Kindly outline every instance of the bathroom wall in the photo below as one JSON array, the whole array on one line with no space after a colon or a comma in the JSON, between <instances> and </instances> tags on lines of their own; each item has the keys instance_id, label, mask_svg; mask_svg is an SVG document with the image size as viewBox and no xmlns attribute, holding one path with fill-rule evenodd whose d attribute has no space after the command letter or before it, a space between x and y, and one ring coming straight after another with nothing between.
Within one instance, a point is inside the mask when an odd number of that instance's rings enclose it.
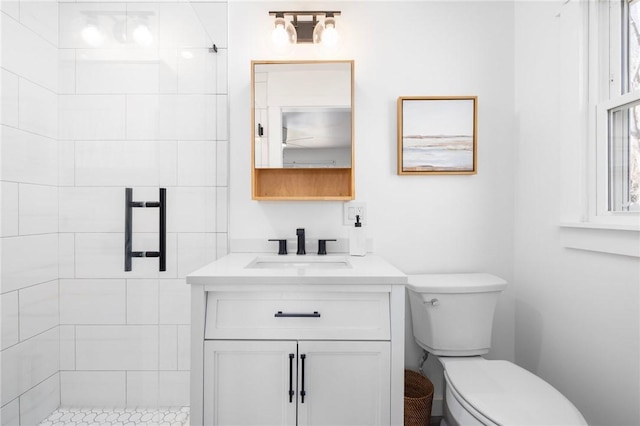
<instances>
[{"instance_id":1,"label":"bathroom wall","mask_svg":"<svg viewBox=\"0 0 640 426\"><path fill-rule=\"evenodd\" d=\"M367 207L367 232L373 243L373 250L407 273L473 271L486 271L503 277L512 283L511 287L501 296L496 317L493 348L490 356L510 359L514 356L512 257L513 214L514 80L513 4L509 2L343 2L330 6L343 11L337 22L345 32L341 50L333 57L355 60L355 157L357 201L365 202ZM232 250L271 238L293 238L296 227L306 227L308 240L333 237L347 238L348 230L342 223L343 202L257 202L251 200L250 179L251 116L250 111L250 60L279 58L271 52L270 35L273 24L267 13L275 7L271 2L229 2L229 27L230 110L231 166L230 175L230 241ZM396 102L398 97L414 95L478 95L478 174L469 176L397 176ZM407 320L406 365L415 369L421 354L411 335L411 323ZM299 45L290 59L325 59L311 46ZM441 376L437 363L429 364L439 395ZM295 3L277 2L278 10L298 10ZM305 4L305 9L322 8L326 3ZM276 248L262 243L267 250Z\"/></svg>"},{"instance_id":2,"label":"bathroom wall","mask_svg":"<svg viewBox=\"0 0 640 426\"><path fill-rule=\"evenodd\" d=\"M60 255L60 362L61 404L67 406L184 406L189 404L189 289L184 280L186 274L227 252L227 163L226 2L60 3L60 119L59 166L60 204L59 227ZM134 201L158 201L158 187L167 187L167 271L158 272L158 258L133 258L132 271L124 272L124 187L132 187ZM133 251L152 251L158 248L158 209L135 209L133 215ZM87 23L93 23L102 34L102 42L92 45L80 36ZM139 23L148 27L150 38L135 39ZM209 50L216 43L217 53Z\"/></svg>"},{"instance_id":3,"label":"bathroom wall","mask_svg":"<svg viewBox=\"0 0 640 426\"><path fill-rule=\"evenodd\" d=\"M1 330L1 388L0 415L3 425L34 424L58 406L60 399L58 365L59 354L58 337L58 191L57 143L58 131L58 11L56 2L32 2L2 1L0 15L2 34L1 61L1 168L0 172L2 201L0 238L2 259L0 294Z\"/></svg>"},{"instance_id":4,"label":"bathroom wall","mask_svg":"<svg viewBox=\"0 0 640 426\"><path fill-rule=\"evenodd\" d=\"M640 269L638 258L565 248L562 241L567 230L559 227L562 222L578 222L580 217L581 179L591 177L583 174L585 138L580 106L584 96L585 73L581 71L580 61L584 59L585 46L581 26L583 18L580 2L515 2L517 152L515 157L516 171L515 247L516 317L516 362L539 375L563 392L581 411L590 425L640 425L640 346L640 314L639 297Z\"/></svg>"}]
</instances>

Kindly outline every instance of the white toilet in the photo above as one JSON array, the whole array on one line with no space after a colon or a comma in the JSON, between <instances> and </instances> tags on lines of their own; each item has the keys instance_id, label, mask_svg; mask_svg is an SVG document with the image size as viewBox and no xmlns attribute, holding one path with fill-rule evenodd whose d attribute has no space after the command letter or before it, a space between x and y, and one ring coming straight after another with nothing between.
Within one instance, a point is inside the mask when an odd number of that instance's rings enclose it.
<instances>
[{"instance_id":1,"label":"white toilet","mask_svg":"<svg viewBox=\"0 0 640 426\"><path fill-rule=\"evenodd\" d=\"M462 274L434 274L409 276L408 286L415 340L426 351L438 357L444 367L445 385L443 421L447 426L464 425L587 425L585 419L571 402L552 386L530 372L507 361L485 359L480 356L487 353L490 347L494 311L500 292L508 285L505 281L493 275L480 273Z\"/></svg>"}]
</instances>

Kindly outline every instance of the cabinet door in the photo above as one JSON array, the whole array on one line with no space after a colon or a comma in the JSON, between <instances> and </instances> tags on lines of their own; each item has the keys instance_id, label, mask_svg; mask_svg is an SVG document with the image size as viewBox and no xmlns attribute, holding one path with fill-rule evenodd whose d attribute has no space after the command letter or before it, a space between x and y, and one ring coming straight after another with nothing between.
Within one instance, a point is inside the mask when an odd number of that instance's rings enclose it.
<instances>
[{"instance_id":1,"label":"cabinet door","mask_svg":"<svg viewBox=\"0 0 640 426\"><path fill-rule=\"evenodd\" d=\"M300 341L299 346L298 369L298 406L299 426L314 425L350 426L363 425L390 425L390 343L381 341L363 341L359 342L339 341Z\"/></svg>"},{"instance_id":2,"label":"cabinet door","mask_svg":"<svg viewBox=\"0 0 640 426\"><path fill-rule=\"evenodd\" d=\"M289 395L291 379L291 389L295 395L297 341L206 341L204 350L205 354L204 377L204 424L226 426L242 425L271 426L296 424L296 397Z\"/></svg>"}]
</instances>

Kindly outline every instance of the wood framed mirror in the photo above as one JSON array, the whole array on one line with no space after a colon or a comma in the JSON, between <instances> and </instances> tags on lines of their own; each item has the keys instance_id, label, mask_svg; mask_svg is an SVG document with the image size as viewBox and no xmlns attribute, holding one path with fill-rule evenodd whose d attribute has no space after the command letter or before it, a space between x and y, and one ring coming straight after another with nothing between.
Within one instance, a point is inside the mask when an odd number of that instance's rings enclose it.
<instances>
[{"instance_id":1,"label":"wood framed mirror","mask_svg":"<svg viewBox=\"0 0 640 426\"><path fill-rule=\"evenodd\" d=\"M354 62L350 60L334 61L251 61L252 165L252 198L256 200L349 200L355 198L353 110L354 86Z\"/></svg>"}]
</instances>

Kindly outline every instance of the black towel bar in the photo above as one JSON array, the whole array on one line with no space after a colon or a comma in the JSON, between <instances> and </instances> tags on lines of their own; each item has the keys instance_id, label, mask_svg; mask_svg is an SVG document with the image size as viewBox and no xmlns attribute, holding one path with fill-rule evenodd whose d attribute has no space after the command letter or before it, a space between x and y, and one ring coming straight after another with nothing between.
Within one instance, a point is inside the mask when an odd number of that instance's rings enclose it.
<instances>
[{"instance_id":1,"label":"black towel bar","mask_svg":"<svg viewBox=\"0 0 640 426\"><path fill-rule=\"evenodd\" d=\"M133 188L125 188L125 243L124 252L125 260L124 271L132 271L132 264L131 259L134 257L155 257L159 258L159 271L166 271L166 188L159 188L159 201L145 202L133 201ZM153 251L137 252L132 251L132 232L133 208L159 208L159 251Z\"/></svg>"}]
</instances>

